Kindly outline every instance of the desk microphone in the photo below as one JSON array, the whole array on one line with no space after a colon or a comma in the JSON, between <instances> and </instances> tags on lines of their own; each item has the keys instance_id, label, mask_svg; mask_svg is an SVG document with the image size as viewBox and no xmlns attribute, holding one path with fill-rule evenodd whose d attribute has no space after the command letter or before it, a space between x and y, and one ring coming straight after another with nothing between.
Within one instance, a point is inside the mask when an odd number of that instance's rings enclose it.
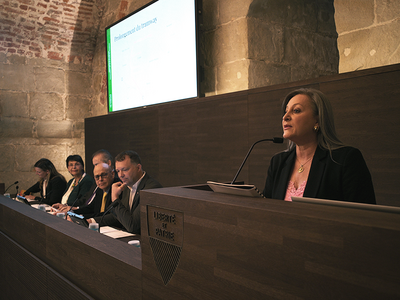
<instances>
[{"instance_id":1,"label":"desk microphone","mask_svg":"<svg viewBox=\"0 0 400 300\"><path fill-rule=\"evenodd\" d=\"M284 139L279 137L275 137L271 139L263 139L255 142L250 148L242 163L237 172L234 178L231 183L232 184L234 184L238 176L242 169L250 154L255 145L261 142L267 141L271 141L274 143L283 143L283 141Z\"/></svg>"},{"instance_id":2,"label":"desk microphone","mask_svg":"<svg viewBox=\"0 0 400 300\"><path fill-rule=\"evenodd\" d=\"M18 184L19 182L20 181L15 181L14 183L7 187L7 188L4 193L6 193L8 189L14 185Z\"/></svg>"},{"instance_id":3,"label":"desk microphone","mask_svg":"<svg viewBox=\"0 0 400 300\"><path fill-rule=\"evenodd\" d=\"M120 204L120 200L118 199L117 198L114 202L109 205L103 214L99 223L99 229L101 227L100 223L101 224L104 217L110 210Z\"/></svg>"}]
</instances>

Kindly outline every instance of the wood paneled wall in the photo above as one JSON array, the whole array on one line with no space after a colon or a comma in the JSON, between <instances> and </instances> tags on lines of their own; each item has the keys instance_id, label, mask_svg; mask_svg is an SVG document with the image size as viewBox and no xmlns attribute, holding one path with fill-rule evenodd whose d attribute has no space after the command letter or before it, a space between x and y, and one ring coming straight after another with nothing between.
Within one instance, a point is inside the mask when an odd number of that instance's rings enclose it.
<instances>
[{"instance_id":1,"label":"wood paneled wall","mask_svg":"<svg viewBox=\"0 0 400 300\"><path fill-rule=\"evenodd\" d=\"M400 180L400 158L398 154L400 129L400 119L398 115L400 108L400 64L330 76L203 98L175 102L136 109L85 119L85 141L86 163L89 174L92 170L91 156L97 149L105 148L115 155L128 148L137 151L142 159L144 168L164 186L177 186L204 183L208 180L231 182L250 146L257 140L282 135L281 122L281 100L288 92L300 87L311 87L319 89L326 94L332 103L338 133L344 142L361 150L366 160L372 175L378 204L400 206L399 193L397 185ZM263 189L269 162L274 154L285 149L286 145L262 143L256 146L238 179Z\"/></svg>"}]
</instances>

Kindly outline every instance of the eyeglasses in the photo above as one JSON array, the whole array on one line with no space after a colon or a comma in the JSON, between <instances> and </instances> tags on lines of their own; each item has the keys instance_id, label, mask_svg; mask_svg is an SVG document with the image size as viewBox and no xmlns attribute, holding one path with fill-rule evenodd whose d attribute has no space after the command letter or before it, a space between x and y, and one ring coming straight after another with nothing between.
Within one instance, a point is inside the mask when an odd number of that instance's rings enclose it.
<instances>
[{"instance_id":1,"label":"eyeglasses","mask_svg":"<svg viewBox=\"0 0 400 300\"><path fill-rule=\"evenodd\" d=\"M95 180L99 180L100 178L104 178L103 179L107 177L108 175L109 177L109 173L102 173L98 175L96 175L94 176Z\"/></svg>"}]
</instances>

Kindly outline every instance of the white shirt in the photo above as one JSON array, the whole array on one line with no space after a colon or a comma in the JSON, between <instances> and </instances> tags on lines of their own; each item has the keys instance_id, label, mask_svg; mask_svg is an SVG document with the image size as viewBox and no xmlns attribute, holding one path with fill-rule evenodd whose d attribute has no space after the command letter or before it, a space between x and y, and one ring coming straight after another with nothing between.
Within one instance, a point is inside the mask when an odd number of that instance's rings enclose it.
<instances>
[{"instance_id":1,"label":"white shirt","mask_svg":"<svg viewBox=\"0 0 400 300\"><path fill-rule=\"evenodd\" d=\"M138 186L145 175L146 173L144 172L141 178L131 187L128 186L128 187L130 190L129 203L129 207L131 210L133 203L133 202Z\"/></svg>"}]
</instances>

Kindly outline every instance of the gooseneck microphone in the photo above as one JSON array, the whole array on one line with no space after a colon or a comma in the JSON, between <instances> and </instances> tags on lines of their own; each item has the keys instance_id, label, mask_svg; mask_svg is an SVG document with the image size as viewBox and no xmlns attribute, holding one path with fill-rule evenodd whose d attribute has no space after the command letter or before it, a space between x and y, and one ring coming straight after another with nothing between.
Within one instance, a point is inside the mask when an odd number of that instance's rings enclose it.
<instances>
[{"instance_id":1,"label":"gooseneck microphone","mask_svg":"<svg viewBox=\"0 0 400 300\"><path fill-rule=\"evenodd\" d=\"M110 210L120 204L120 200L118 199L117 198L114 202L109 205L103 214L100 220L99 225L99 229L101 226L101 224L104 217Z\"/></svg>"},{"instance_id":2,"label":"gooseneck microphone","mask_svg":"<svg viewBox=\"0 0 400 300\"><path fill-rule=\"evenodd\" d=\"M7 188L4 193L6 193L8 189L14 185L18 184L20 182L18 181L15 182L9 186Z\"/></svg>"},{"instance_id":3,"label":"gooseneck microphone","mask_svg":"<svg viewBox=\"0 0 400 300\"><path fill-rule=\"evenodd\" d=\"M279 137L275 137L271 139L263 139L255 142L250 148L242 163L237 172L231 183L232 184L234 184L238 176L242 169L250 154L255 145L261 142L267 141L271 141L274 143L283 143L283 141L284 139Z\"/></svg>"}]
</instances>

